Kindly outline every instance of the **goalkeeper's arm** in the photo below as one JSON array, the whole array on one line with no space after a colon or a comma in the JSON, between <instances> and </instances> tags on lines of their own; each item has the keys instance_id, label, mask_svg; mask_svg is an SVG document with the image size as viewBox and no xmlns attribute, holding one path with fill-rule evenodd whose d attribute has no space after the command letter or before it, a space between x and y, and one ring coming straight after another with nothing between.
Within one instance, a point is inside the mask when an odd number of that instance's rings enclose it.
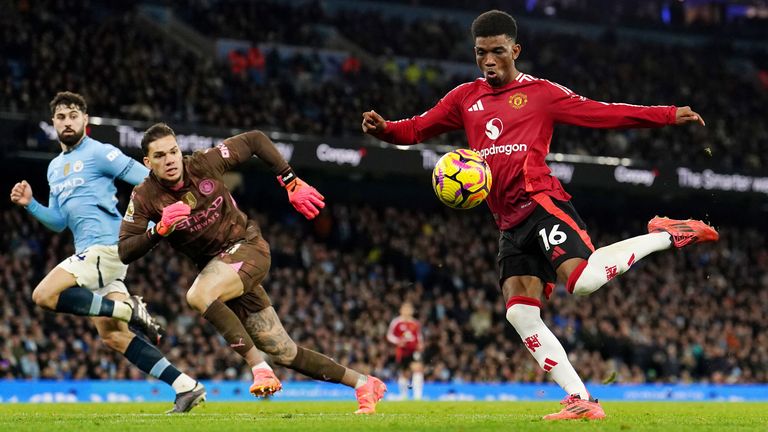
<instances>
[{"instance_id":1,"label":"goalkeeper's arm","mask_svg":"<svg viewBox=\"0 0 768 432\"><path fill-rule=\"evenodd\" d=\"M181 201L163 208L162 219L156 224L147 229L148 219L134 207L133 213L124 217L121 227L118 248L118 252L120 259L124 264L128 264L142 257L158 244L162 238L166 237L173 232L177 224L185 220L191 211L190 207ZM133 206L134 199L129 206Z\"/></svg>"},{"instance_id":2,"label":"goalkeeper's arm","mask_svg":"<svg viewBox=\"0 0 768 432\"><path fill-rule=\"evenodd\" d=\"M256 156L267 164L270 169L277 175L278 182L286 189L290 203L307 219L312 219L318 215L320 211L325 205L323 196L313 187L297 177L288 163L279 152L270 138L260 131L254 130L227 139L224 143L227 155L223 153L224 149L219 148L223 159L231 158L235 161L242 161L243 155Z\"/></svg>"},{"instance_id":3,"label":"goalkeeper's arm","mask_svg":"<svg viewBox=\"0 0 768 432\"><path fill-rule=\"evenodd\" d=\"M118 252L121 262L128 264L142 257L158 244L162 237L154 231L154 225L152 228L143 232L136 234L125 234L121 232L118 248Z\"/></svg>"},{"instance_id":4,"label":"goalkeeper's arm","mask_svg":"<svg viewBox=\"0 0 768 432\"><path fill-rule=\"evenodd\" d=\"M288 163L268 136L259 130L253 130L237 135L233 136L227 139L218 147L222 160L225 164L224 168L229 169L235 165L249 160L252 156L256 156L266 164L275 175L279 174L288 168Z\"/></svg>"}]
</instances>

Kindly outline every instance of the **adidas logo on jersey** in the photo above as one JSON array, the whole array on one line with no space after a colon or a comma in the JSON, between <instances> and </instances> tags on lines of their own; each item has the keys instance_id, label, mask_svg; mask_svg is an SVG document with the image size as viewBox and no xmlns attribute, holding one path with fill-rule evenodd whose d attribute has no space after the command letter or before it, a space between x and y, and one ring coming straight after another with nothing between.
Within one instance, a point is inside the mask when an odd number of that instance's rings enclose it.
<instances>
[{"instance_id":1,"label":"adidas logo on jersey","mask_svg":"<svg viewBox=\"0 0 768 432\"><path fill-rule=\"evenodd\" d=\"M479 111L483 111L484 109L484 107L481 100L479 100L469 108L468 109L467 111L470 112Z\"/></svg>"}]
</instances>

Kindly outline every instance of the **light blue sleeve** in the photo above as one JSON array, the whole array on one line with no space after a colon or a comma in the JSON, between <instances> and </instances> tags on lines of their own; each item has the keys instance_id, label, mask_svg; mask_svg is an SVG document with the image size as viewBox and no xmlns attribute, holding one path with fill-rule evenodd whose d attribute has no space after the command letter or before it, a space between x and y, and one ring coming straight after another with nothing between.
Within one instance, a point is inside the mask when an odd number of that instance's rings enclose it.
<instances>
[{"instance_id":1,"label":"light blue sleeve","mask_svg":"<svg viewBox=\"0 0 768 432\"><path fill-rule=\"evenodd\" d=\"M104 173L113 178L120 179L135 186L141 183L149 175L149 170L145 167L133 159L127 156L114 146L109 144L104 144L97 149L94 155L94 159L100 172Z\"/></svg>"},{"instance_id":2,"label":"light blue sleeve","mask_svg":"<svg viewBox=\"0 0 768 432\"><path fill-rule=\"evenodd\" d=\"M129 158L128 164L122 172L116 177L130 184L135 186L143 182L149 174L149 170L143 165L133 159Z\"/></svg>"},{"instance_id":3,"label":"light blue sleeve","mask_svg":"<svg viewBox=\"0 0 768 432\"><path fill-rule=\"evenodd\" d=\"M63 231L67 226L65 216L60 211L55 197L51 196L49 198L49 203L50 207L45 207L33 198L28 206L26 206L26 210L39 221L48 228L54 231L59 232Z\"/></svg>"}]
</instances>

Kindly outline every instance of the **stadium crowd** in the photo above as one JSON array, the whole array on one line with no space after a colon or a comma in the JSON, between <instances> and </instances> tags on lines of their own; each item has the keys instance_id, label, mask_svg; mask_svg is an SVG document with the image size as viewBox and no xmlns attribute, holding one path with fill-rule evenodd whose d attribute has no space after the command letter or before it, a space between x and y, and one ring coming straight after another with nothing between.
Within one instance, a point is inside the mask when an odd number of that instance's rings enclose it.
<instances>
[{"instance_id":1,"label":"stadium crowd","mask_svg":"<svg viewBox=\"0 0 768 432\"><path fill-rule=\"evenodd\" d=\"M768 35L765 14L759 12L759 7L764 7L764 3L757 1L733 1L705 0L692 2L659 0L647 0L640 2L620 2L612 0L477 0L470 2L459 0L393 0L399 3L425 7L450 8L474 12L492 9L505 9L512 10L521 17L533 17L551 19L560 19L577 22L668 30L673 29L702 34L716 34L726 37L764 38ZM755 10L749 11L749 6L758 6Z\"/></svg>"},{"instance_id":2,"label":"stadium crowd","mask_svg":"<svg viewBox=\"0 0 768 432\"><path fill-rule=\"evenodd\" d=\"M89 99L92 115L199 125L254 127L315 135L359 138L360 112L373 108L393 120L423 112L458 83L474 78L442 72L441 60L473 61L467 26L442 18L406 18L343 9L330 13L317 4L274 2L189 2L178 14L208 37L236 37L255 43L277 43L259 52L253 65L259 73L251 74L230 63L233 57L201 58L148 28L131 5L73 0L49 0L34 8L22 1L0 21L6 54L0 62L0 111L43 114L50 95L64 88L82 93ZM556 152L640 158L655 163L680 161L729 170L761 171L768 167L768 156L760 150L768 145L768 127L765 122L744 120L759 117L768 102L768 65L758 52L736 50L726 37L711 45L695 46L620 40L610 30L597 39L523 27L519 38L524 48L518 67L525 72L558 82L592 99L654 105L659 104L690 105L707 120L707 128L618 131L600 131L568 127L558 128L551 149ZM321 46L322 26L334 28L376 59L372 64L352 55L343 60L321 58L322 52L288 54L286 45ZM455 134L446 139L459 145L464 137ZM66 10L67 20L58 19Z\"/></svg>"},{"instance_id":3,"label":"stadium crowd","mask_svg":"<svg viewBox=\"0 0 768 432\"><path fill-rule=\"evenodd\" d=\"M389 379L397 377L392 348L385 340L386 327L406 298L414 303L425 334L426 381L542 382L549 379L528 354L504 316L495 263L498 234L486 210L470 212L409 210L334 203L311 223L300 221L293 212L253 213L272 249L272 270L265 286L287 330L298 343L320 350L353 367ZM542 315L570 353L574 365L586 381L599 381L616 372L619 383L698 382L732 383L768 381L768 334L765 330L764 311L768 309L768 250L764 233L748 228L720 227L720 243L658 254L642 262L624 276L587 298L573 298L559 285L551 300L544 303ZM47 271L73 252L69 234L52 234L19 209L0 210L0 222L5 228L0 235L0 378L144 379L142 374L100 343L88 319L45 312L31 302L31 291ZM196 273L191 264L162 245L128 269L128 290L145 297L151 311L162 318L169 332L161 347L170 360L193 377L219 379L250 379L250 371L206 322L186 305L184 294ZM615 230L603 221L589 229L599 245L642 233L643 223L635 221ZM276 368L281 379L303 379L286 369Z\"/></svg>"}]
</instances>

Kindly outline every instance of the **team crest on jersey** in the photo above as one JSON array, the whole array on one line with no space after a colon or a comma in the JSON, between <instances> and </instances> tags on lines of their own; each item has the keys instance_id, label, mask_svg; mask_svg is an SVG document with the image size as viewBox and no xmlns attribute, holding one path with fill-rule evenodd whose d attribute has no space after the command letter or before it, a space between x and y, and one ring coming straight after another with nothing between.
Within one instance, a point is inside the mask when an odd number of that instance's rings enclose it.
<instances>
[{"instance_id":1,"label":"team crest on jersey","mask_svg":"<svg viewBox=\"0 0 768 432\"><path fill-rule=\"evenodd\" d=\"M199 188L200 193L207 196L208 195L214 191L215 185L214 181L209 179L204 179L206 180L201 181L198 188Z\"/></svg>"},{"instance_id":2,"label":"team crest on jersey","mask_svg":"<svg viewBox=\"0 0 768 432\"><path fill-rule=\"evenodd\" d=\"M508 103L515 109L520 109L524 107L527 103L527 95L523 93L516 93L509 97Z\"/></svg>"},{"instance_id":3,"label":"team crest on jersey","mask_svg":"<svg viewBox=\"0 0 768 432\"><path fill-rule=\"evenodd\" d=\"M74 172L78 172L82 171L84 166L83 162L84 161L78 160L73 164L73 168L72 168Z\"/></svg>"},{"instance_id":4,"label":"team crest on jersey","mask_svg":"<svg viewBox=\"0 0 768 432\"><path fill-rule=\"evenodd\" d=\"M187 204L190 208L194 209L197 203L196 199L193 193L192 192L188 192L182 197L182 201Z\"/></svg>"}]
</instances>

